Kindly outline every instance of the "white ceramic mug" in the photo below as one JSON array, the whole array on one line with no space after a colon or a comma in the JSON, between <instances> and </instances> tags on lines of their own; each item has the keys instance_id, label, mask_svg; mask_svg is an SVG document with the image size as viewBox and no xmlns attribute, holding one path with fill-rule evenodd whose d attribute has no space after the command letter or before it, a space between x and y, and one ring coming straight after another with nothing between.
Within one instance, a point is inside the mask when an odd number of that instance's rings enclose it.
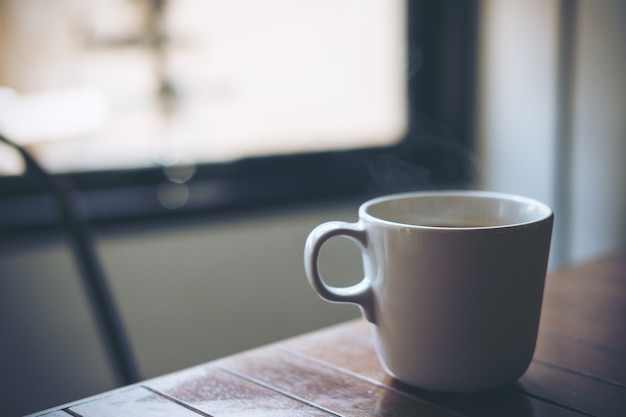
<instances>
[{"instance_id":1,"label":"white ceramic mug","mask_svg":"<svg viewBox=\"0 0 626 417\"><path fill-rule=\"evenodd\" d=\"M529 366L535 347L551 238L553 215L549 207L535 200L514 195L477 191L408 192L377 198L364 203L359 210L359 221L355 223L330 222L319 225L310 233L305 246L305 268L310 284L327 301L359 304L366 318L373 324L378 355L386 371L398 380L425 389L453 392L469 392L496 388L516 381ZM343 288L327 285L319 274L318 257L323 243L335 236L348 236L361 247L365 276L357 284Z\"/></svg>"}]
</instances>

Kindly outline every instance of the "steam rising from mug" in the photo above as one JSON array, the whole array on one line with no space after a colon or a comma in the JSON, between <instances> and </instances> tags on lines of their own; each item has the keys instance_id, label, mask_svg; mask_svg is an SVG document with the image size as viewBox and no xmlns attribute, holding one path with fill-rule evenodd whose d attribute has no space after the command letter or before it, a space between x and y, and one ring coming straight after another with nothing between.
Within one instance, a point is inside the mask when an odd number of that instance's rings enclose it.
<instances>
[{"instance_id":1,"label":"steam rising from mug","mask_svg":"<svg viewBox=\"0 0 626 417\"><path fill-rule=\"evenodd\" d=\"M452 131L443 125L422 114L417 114L412 117L409 138L401 143L396 149L386 154L377 155L369 161L369 172L372 180L371 191L377 195L437 188L437 187L464 186L472 181L476 172L475 165L475 159L468 147L462 144Z\"/></svg>"}]
</instances>

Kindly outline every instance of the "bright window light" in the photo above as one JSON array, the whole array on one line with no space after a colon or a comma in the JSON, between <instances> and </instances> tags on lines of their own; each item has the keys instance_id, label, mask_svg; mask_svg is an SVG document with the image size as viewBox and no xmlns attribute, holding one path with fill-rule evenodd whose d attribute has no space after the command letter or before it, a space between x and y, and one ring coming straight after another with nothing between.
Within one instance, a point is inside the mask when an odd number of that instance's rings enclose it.
<instances>
[{"instance_id":1,"label":"bright window light","mask_svg":"<svg viewBox=\"0 0 626 417\"><path fill-rule=\"evenodd\" d=\"M0 132L28 146L51 171L65 172L235 160L248 157L392 145L400 139L407 127L406 79L406 4L400 0L92 0L88 2L77 0L10 0L0 3L0 88Z\"/></svg>"}]
</instances>

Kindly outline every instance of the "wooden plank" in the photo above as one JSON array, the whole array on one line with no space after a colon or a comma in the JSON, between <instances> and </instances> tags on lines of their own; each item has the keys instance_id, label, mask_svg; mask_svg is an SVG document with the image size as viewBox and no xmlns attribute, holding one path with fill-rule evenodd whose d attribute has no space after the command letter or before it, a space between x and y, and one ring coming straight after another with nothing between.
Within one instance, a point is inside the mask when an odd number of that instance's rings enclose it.
<instances>
[{"instance_id":1,"label":"wooden plank","mask_svg":"<svg viewBox=\"0 0 626 417\"><path fill-rule=\"evenodd\" d=\"M400 392L376 385L364 380L337 370L275 348L267 348L239 355L235 357L218 361L218 365L229 372L243 377L289 396L311 404L339 415L360 416L382 415L405 416L451 416L455 414L441 410L416 398L407 396Z\"/></svg>"},{"instance_id":2,"label":"wooden plank","mask_svg":"<svg viewBox=\"0 0 626 417\"><path fill-rule=\"evenodd\" d=\"M540 332L545 332L572 339L574 341L581 341L587 344L601 348L626 354L626 326L604 320L595 319L591 317L571 314L571 311L563 310L556 308L547 308L543 307L540 324Z\"/></svg>"},{"instance_id":3,"label":"wooden plank","mask_svg":"<svg viewBox=\"0 0 626 417\"><path fill-rule=\"evenodd\" d=\"M566 369L618 385L626 388L626 354L602 348L579 341L542 331L538 339L534 357L539 360L553 364Z\"/></svg>"},{"instance_id":4,"label":"wooden plank","mask_svg":"<svg viewBox=\"0 0 626 417\"><path fill-rule=\"evenodd\" d=\"M281 347L306 356L378 385L394 390L398 390L419 400L427 402L459 415L474 416L576 416L580 414L562 407L530 397L512 389L502 389L483 393L465 394L450 394L430 392L409 386L396 381L386 374L377 358L373 344L368 334L369 330L365 322L347 324L343 327L292 340L282 344Z\"/></svg>"},{"instance_id":5,"label":"wooden plank","mask_svg":"<svg viewBox=\"0 0 626 417\"><path fill-rule=\"evenodd\" d=\"M343 326L289 340L280 344L281 348L302 354L359 376L364 379L378 384L391 385L392 379L384 370L377 356L373 342L369 334L369 324L362 319Z\"/></svg>"},{"instance_id":6,"label":"wooden plank","mask_svg":"<svg viewBox=\"0 0 626 417\"><path fill-rule=\"evenodd\" d=\"M42 414L41 413L41 417L72 417L72 415L63 410L56 410L58 411L53 411L48 413Z\"/></svg>"},{"instance_id":7,"label":"wooden plank","mask_svg":"<svg viewBox=\"0 0 626 417\"><path fill-rule=\"evenodd\" d=\"M573 316L588 317L594 319L622 325L626 324L626 299L620 292L610 293L600 293L596 291L585 291L585 287L576 285L574 282L567 283L559 282L552 280L547 280L543 300L543 305L547 308L557 308L567 312Z\"/></svg>"},{"instance_id":8,"label":"wooden plank","mask_svg":"<svg viewBox=\"0 0 626 417\"><path fill-rule=\"evenodd\" d=\"M213 416L257 416L261 415L284 416L328 416L328 413L228 373L217 368L213 365L208 364L203 366L194 368L152 380L144 384L151 389L157 391Z\"/></svg>"},{"instance_id":9,"label":"wooden plank","mask_svg":"<svg viewBox=\"0 0 626 417\"><path fill-rule=\"evenodd\" d=\"M607 262L594 262L580 265L576 265L560 269L555 270L549 273L547 280L556 282L571 283L584 287L588 290L594 290L602 292L608 290L617 292L623 295L626 288L626 269L619 269L624 267L617 267Z\"/></svg>"},{"instance_id":10,"label":"wooden plank","mask_svg":"<svg viewBox=\"0 0 626 417\"><path fill-rule=\"evenodd\" d=\"M102 396L90 401L81 402L70 407L69 409L75 416L88 417L134 417L138 416L147 417L198 417L199 414L183 406L160 395L154 393L142 387L135 387L124 391L115 391L110 395Z\"/></svg>"},{"instance_id":11,"label":"wooden plank","mask_svg":"<svg viewBox=\"0 0 626 417\"><path fill-rule=\"evenodd\" d=\"M614 417L623 416L626 409L626 389L554 367L537 361L533 361L525 375L518 381L517 386L521 391L538 398L544 399L555 403L588 413L594 416L601 416Z\"/></svg>"},{"instance_id":12,"label":"wooden plank","mask_svg":"<svg viewBox=\"0 0 626 417\"><path fill-rule=\"evenodd\" d=\"M577 274L579 271L583 271L600 279L607 282L612 282L626 287L626 250L622 250L593 260L591 260L579 265L574 265L564 270L573 274Z\"/></svg>"},{"instance_id":13,"label":"wooden plank","mask_svg":"<svg viewBox=\"0 0 626 417\"><path fill-rule=\"evenodd\" d=\"M624 301L626 300L626 275L622 274L621 275L611 274L600 270L588 268L571 269L566 273L565 271L552 273L546 279L546 290L549 291L552 287L559 288L559 287L591 295L598 298L604 297Z\"/></svg>"}]
</instances>

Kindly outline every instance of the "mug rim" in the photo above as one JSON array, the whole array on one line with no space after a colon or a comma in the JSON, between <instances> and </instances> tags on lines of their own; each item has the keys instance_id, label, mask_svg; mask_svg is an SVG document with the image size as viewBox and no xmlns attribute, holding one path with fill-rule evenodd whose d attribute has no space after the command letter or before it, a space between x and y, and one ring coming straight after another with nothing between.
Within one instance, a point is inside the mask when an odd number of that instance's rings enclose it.
<instances>
[{"instance_id":1,"label":"mug rim","mask_svg":"<svg viewBox=\"0 0 626 417\"><path fill-rule=\"evenodd\" d=\"M550 220L553 216L553 211L548 205L536 199L515 194L494 191L478 190L438 190L436 191L416 191L397 193L380 196L369 200L363 203L359 208L359 217L379 224L406 229L431 230L434 231L453 231L486 230L516 228L522 226L535 224ZM393 200L410 199L418 197L473 197L497 199L521 203L536 207L540 210L540 215L531 220L494 225L470 226L448 226L422 225L395 221L381 218L369 213L368 209L377 204Z\"/></svg>"}]
</instances>

